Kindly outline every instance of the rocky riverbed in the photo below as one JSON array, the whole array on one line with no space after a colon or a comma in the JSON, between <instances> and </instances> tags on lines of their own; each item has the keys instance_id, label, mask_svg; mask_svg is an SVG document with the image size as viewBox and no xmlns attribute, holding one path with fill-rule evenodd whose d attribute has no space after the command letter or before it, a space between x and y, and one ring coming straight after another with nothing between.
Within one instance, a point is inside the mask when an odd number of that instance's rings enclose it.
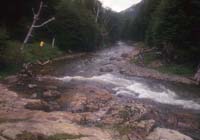
<instances>
[{"instance_id":1,"label":"rocky riverbed","mask_svg":"<svg viewBox=\"0 0 200 140\"><path fill-rule=\"evenodd\" d=\"M155 81L150 81L154 86L154 90L148 83L148 79L144 80L136 77L131 77L131 75L151 77L145 74L150 72L129 64L130 59L140 51L123 43L115 45L115 49L109 49L85 56L78 57L71 60L63 60L41 67L37 67L37 73L33 75L29 75L25 70L20 75L7 78L5 82L0 85L0 140L57 140L70 139L93 140L188 140L200 140L200 113L198 109L198 102L194 101L192 96L189 100L183 99L177 99L167 94L172 94L169 88L166 90ZM171 81L184 81L184 83L190 83L182 77L175 78L174 76ZM139 97L149 91L156 96L151 96ZM146 86L133 86L133 81L136 85L144 83ZM129 87L130 84L135 90ZM138 89L147 89L142 91ZM169 99L169 102L164 101ZM166 98L161 100L160 98Z\"/></svg>"}]
</instances>

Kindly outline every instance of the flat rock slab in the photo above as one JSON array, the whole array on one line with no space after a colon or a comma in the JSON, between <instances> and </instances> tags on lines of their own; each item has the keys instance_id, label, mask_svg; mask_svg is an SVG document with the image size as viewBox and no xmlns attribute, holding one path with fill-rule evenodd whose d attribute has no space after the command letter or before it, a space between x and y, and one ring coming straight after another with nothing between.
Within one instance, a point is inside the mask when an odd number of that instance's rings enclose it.
<instances>
[{"instance_id":1,"label":"flat rock slab","mask_svg":"<svg viewBox=\"0 0 200 140\"><path fill-rule=\"evenodd\" d=\"M18 135L23 134L23 132L29 132L33 134L40 134L46 136L52 136L58 134L62 134L79 135L83 135L84 137L80 139L83 140L113 140L112 137L111 133L108 132L110 131L104 131L98 128L90 128L84 127L74 124L67 123L63 123L48 121L50 122L27 122L11 123L7 123L0 125L0 129L2 133L2 135L9 139L10 140L14 140L16 139Z\"/></svg>"},{"instance_id":2,"label":"flat rock slab","mask_svg":"<svg viewBox=\"0 0 200 140\"><path fill-rule=\"evenodd\" d=\"M145 139L148 140L193 140L193 139L185 135L180 133L180 132L173 130L161 128L156 128L153 132L149 134L149 136Z\"/></svg>"}]
</instances>

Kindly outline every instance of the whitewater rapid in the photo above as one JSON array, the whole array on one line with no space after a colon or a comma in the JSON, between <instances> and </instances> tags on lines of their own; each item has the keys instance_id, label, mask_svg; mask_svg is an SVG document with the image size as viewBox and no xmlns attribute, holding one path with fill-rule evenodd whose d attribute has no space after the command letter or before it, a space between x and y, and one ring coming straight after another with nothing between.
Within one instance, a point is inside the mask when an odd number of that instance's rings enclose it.
<instances>
[{"instance_id":1,"label":"whitewater rapid","mask_svg":"<svg viewBox=\"0 0 200 140\"><path fill-rule=\"evenodd\" d=\"M114 91L116 95L127 95L142 99L150 99L156 102L162 103L163 104L176 105L181 106L184 108L189 109L200 110L200 103L198 103L193 100L191 100L183 99L176 94L176 92L169 89L165 86L161 84L157 83L153 88L148 84L144 82L136 80L131 79L131 80L124 77L117 76L112 74L102 74L104 75L88 77L78 76L68 76L60 78L55 78L57 79L65 82L78 81L90 81L99 82L105 84L110 84L114 86L113 91Z\"/></svg>"}]
</instances>

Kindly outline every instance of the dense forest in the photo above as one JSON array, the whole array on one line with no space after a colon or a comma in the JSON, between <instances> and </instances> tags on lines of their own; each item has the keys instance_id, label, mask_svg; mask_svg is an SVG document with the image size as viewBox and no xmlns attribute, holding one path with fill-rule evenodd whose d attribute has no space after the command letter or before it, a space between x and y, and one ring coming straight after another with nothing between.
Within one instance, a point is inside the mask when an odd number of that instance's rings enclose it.
<instances>
[{"instance_id":1,"label":"dense forest","mask_svg":"<svg viewBox=\"0 0 200 140\"><path fill-rule=\"evenodd\" d=\"M15 0L11 2L8 0L3 2L0 7L0 68L5 68L11 65L21 64L25 62L33 62L36 60L45 60L58 55L64 52L69 52L92 51L100 48L106 46L105 44L114 42L121 39L126 40L145 42L145 46L154 48L161 52L163 60L179 64L187 64L192 65L195 69L199 66L200 54L200 0L177 0L173 1L169 0L144 0L138 4L134 5L128 9L119 13L114 12L110 9L103 7L101 2L97 0L45 0L40 12L36 25L42 25L51 18L55 18L56 19L39 28L33 28L33 29L27 42L23 43L27 33L33 23L34 17L40 7L41 0ZM40 48L39 43L44 40L46 47ZM51 47L55 44L56 47Z\"/></svg>"},{"instance_id":2,"label":"dense forest","mask_svg":"<svg viewBox=\"0 0 200 140\"><path fill-rule=\"evenodd\" d=\"M169 62L173 62L181 64L186 63L192 64L196 67L200 62L200 9L200 0L173 0L175 1L169 0L143 0L142 2L122 12L121 15L123 21L122 38L125 39L145 42L146 46L155 48L161 51L163 58Z\"/></svg>"}]
</instances>

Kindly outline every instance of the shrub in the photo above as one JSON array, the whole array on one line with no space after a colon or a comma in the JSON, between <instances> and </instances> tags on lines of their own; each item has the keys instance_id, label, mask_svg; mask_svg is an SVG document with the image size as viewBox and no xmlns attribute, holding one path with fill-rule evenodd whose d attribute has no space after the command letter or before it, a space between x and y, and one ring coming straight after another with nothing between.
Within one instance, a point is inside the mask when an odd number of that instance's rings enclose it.
<instances>
[{"instance_id":1,"label":"shrub","mask_svg":"<svg viewBox=\"0 0 200 140\"><path fill-rule=\"evenodd\" d=\"M5 65L9 65L12 64L17 65L22 63L23 61L23 56L21 50L21 43L14 41L7 41L3 52L2 55L2 60Z\"/></svg>"},{"instance_id":2,"label":"shrub","mask_svg":"<svg viewBox=\"0 0 200 140\"><path fill-rule=\"evenodd\" d=\"M26 45L23 53L25 63L26 62L34 62L38 60L44 61L47 60L51 59L59 55L61 55L61 51L56 47L52 48L49 44L47 44L43 47L39 47L39 43L33 43L35 44L30 44Z\"/></svg>"}]
</instances>

